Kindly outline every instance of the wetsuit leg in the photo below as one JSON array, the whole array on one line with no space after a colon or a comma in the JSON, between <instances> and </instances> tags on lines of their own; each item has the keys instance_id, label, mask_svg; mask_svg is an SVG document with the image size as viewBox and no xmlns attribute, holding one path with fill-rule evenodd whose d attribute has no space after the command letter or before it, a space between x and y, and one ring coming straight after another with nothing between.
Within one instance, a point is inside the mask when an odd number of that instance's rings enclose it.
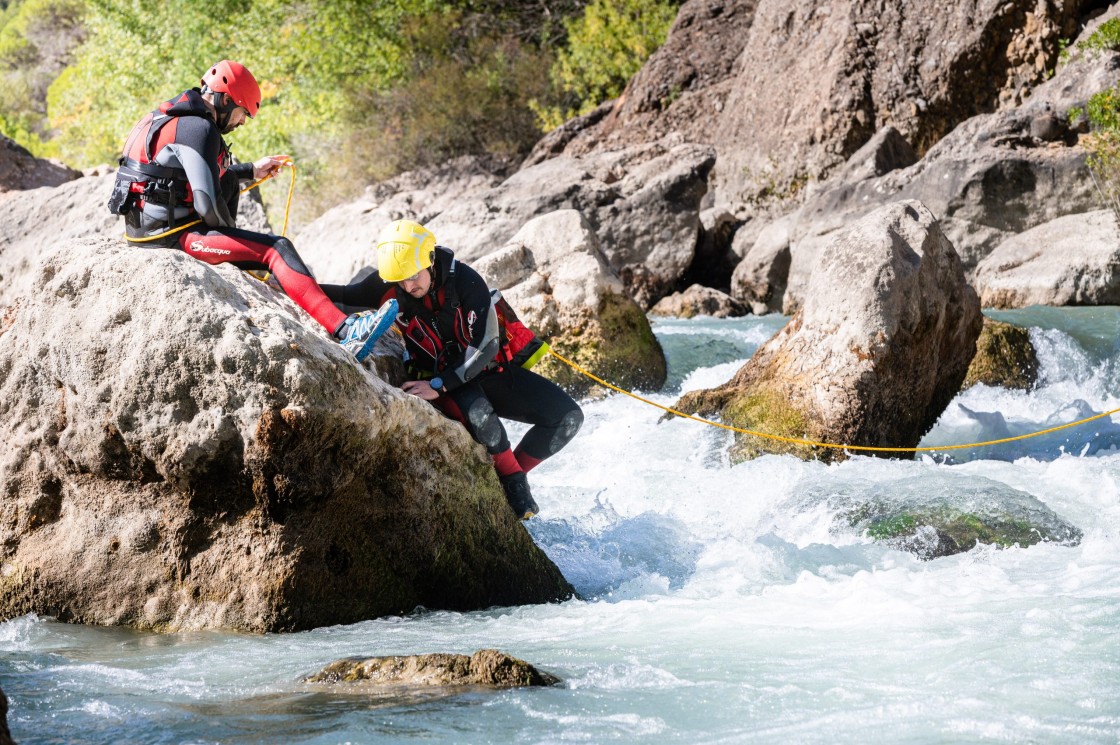
<instances>
[{"instance_id":1,"label":"wetsuit leg","mask_svg":"<svg viewBox=\"0 0 1120 745\"><path fill-rule=\"evenodd\" d=\"M486 375L480 379L480 384L498 416L533 425L517 446L515 454L522 469L527 471L564 447L578 432L583 422L583 414L577 403L557 385L537 374L519 367L510 367L498 374Z\"/></svg>"},{"instance_id":2,"label":"wetsuit leg","mask_svg":"<svg viewBox=\"0 0 1120 745\"><path fill-rule=\"evenodd\" d=\"M186 230L179 236L179 247L192 256L209 264L231 263L243 269L266 269L272 273L288 295L317 321L333 334L341 327L347 316L330 301L316 282L289 240L283 237L233 228L208 228L204 230Z\"/></svg>"},{"instance_id":3,"label":"wetsuit leg","mask_svg":"<svg viewBox=\"0 0 1120 745\"><path fill-rule=\"evenodd\" d=\"M440 397L432 402L444 415L457 420L463 424L474 439L485 446L493 461L499 475L503 477L522 471L511 447L504 427L494 412L493 408L477 382L472 382Z\"/></svg>"},{"instance_id":4,"label":"wetsuit leg","mask_svg":"<svg viewBox=\"0 0 1120 745\"><path fill-rule=\"evenodd\" d=\"M472 437L483 445L491 455L502 452L510 447L508 436L483 388L476 379L448 393L461 412L462 420Z\"/></svg>"}]
</instances>

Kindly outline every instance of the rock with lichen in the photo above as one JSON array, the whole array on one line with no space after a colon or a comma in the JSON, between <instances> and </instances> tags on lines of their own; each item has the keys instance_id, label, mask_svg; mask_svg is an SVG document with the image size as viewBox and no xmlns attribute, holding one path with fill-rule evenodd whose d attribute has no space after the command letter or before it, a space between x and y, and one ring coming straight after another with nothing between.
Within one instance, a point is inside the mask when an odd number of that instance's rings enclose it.
<instances>
[{"instance_id":1,"label":"rock with lichen","mask_svg":"<svg viewBox=\"0 0 1120 745\"><path fill-rule=\"evenodd\" d=\"M1082 532L1058 515L1034 495L992 480L969 475L964 477L941 473L939 477L947 486L931 497L928 478L923 475L870 485L861 483L857 492L837 493L835 487L825 490L811 488L800 496L807 503L827 502L837 515L836 531L845 532L854 529L869 538L927 560L968 551L981 544L1003 548L1014 546L1026 547L1045 542L1076 546L1082 538Z\"/></svg>"},{"instance_id":2,"label":"rock with lichen","mask_svg":"<svg viewBox=\"0 0 1120 745\"><path fill-rule=\"evenodd\" d=\"M674 408L688 413L719 414L727 424L773 436L817 442L875 447L915 447L958 391L974 351L982 320L977 296L965 280L961 262L931 213L919 202L900 202L883 207L838 233L823 251L803 308L722 387L687 394ZM834 460L846 457L845 451L831 448L812 449L804 445L739 433L732 455L739 460L767 452L793 452L800 456Z\"/></svg>"},{"instance_id":3,"label":"rock with lichen","mask_svg":"<svg viewBox=\"0 0 1120 745\"><path fill-rule=\"evenodd\" d=\"M1039 361L1028 330L1017 326L985 317L980 335L976 343L976 352L961 388L966 389L977 384L982 384L1029 391L1037 381L1039 369Z\"/></svg>"},{"instance_id":4,"label":"rock with lichen","mask_svg":"<svg viewBox=\"0 0 1120 745\"><path fill-rule=\"evenodd\" d=\"M397 687L401 686L454 687L466 686L500 688L555 685L560 682L555 676L539 670L529 663L493 649L485 649L470 655L442 653L364 658L349 658L336 661L304 679L305 683L366 688Z\"/></svg>"}]
</instances>

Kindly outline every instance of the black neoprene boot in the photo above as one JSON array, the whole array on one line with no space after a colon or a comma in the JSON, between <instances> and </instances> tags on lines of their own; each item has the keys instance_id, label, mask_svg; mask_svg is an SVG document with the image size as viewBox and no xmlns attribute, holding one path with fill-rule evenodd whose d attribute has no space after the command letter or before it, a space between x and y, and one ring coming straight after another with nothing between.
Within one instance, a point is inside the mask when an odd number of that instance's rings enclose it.
<instances>
[{"instance_id":1,"label":"black neoprene boot","mask_svg":"<svg viewBox=\"0 0 1120 745\"><path fill-rule=\"evenodd\" d=\"M499 476L499 480L505 492L508 503L518 519L525 520L539 513L539 508L532 496L526 476L522 471L507 476Z\"/></svg>"}]
</instances>

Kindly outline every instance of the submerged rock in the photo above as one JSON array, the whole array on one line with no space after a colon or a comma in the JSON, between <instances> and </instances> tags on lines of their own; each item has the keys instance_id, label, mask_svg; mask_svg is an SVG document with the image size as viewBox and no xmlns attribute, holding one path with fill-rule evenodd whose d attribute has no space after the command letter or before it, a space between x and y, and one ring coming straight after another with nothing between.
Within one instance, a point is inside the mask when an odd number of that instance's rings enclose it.
<instances>
[{"instance_id":1,"label":"submerged rock","mask_svg":"<svg viewBox=\"0 0 1120 745\"><path fill-rule=\"evenodd\" d=\"M27 294L0 312L0 619L33 612L65 621L167 630L225 628L259 632L296 630L412 611L417 606L463 610L563 599L573 590L509 510L484 451L459 426L383 379L395 369L389 357L361 367L288 299L230 265L210 267L178 251L134 249L110 239L87 239L45 251Z\"/></svg>"},{"instance_id":2,"label":"submerged rock","mask_svg":"<svg viewBox=\"0 0 1120 745\"><path fill-rule=\"evenodd\" d=\"M976 353L968 369L962 389L978 384L1024 390L1030 390L1038 380L1039 362L1027 329L985 317L980 335L976 343Z\"/></svg>"},{"instance_id":3,"label":"submerged rock","mask_svg":"<svg viewBox=\"0 0 1120 745\"><path fill-rule=\"evenodd\" d=\"M329 684L358 684L363 687L424 686L477 686L495 688L557 685L561 680L550 674L539 670L527 662L492 649L485 649L468 656L460 654L436 653L417 655L343 659L332 663L318 672L304 679L306 683Z\"/></svg>"},{"instance_id":4,"label":"submerged rock","mask_svg":"<svg viewBox=\"0 0 1120 745\"><path fill-rule=\"evenodd\" d=\"M918 202L902 202L886 206L838 233L823 251L803 308L722 387L687 394L673 407L686 413L719 414L727 424L783 437L849 445L914 447L958 391L973 355L982 323L978 298L965 281L961 262L930 212ZM829 460L846 458L843 450L823 449L817 453L804 446L738 434L732 457L744 459L766 452L787 452Z\"/></svg>"},{"instance_id":5,"label":"submerged rock","mask_svg":"<svg viewBox=\"0 0 1120 745\"><path fill-rule=\"evenodd\" d=\"M841 520L872 538L927 560L968 551L980 544L1008 547L1016 545L1024 547L1050 541L1063 545L1078 545L1083 532L1064 520L1033 495L990 480L973 475L945 485L941 494L931 495L930 478L917 477L861 489L859 496L832 497L833 506L840 508Z\"/></svg>"},{"instance_id":6,"label":"submerged rock","mask_svg":"<svg viewBox=\"0 0 1120 745\"><path fill-rule=\"evenodd\" d=\"M492 287L498 288L525 323L550 342L556 352L606 380L627 389L659 390L667 376L665 355L645 315L607 265L597 237L581 214L574 210L559 210L529 221L507 245L472 264ZM533 368L578 395L586 392L594 385L591 380L551 356Z\"/></svg>"}]
</instances>

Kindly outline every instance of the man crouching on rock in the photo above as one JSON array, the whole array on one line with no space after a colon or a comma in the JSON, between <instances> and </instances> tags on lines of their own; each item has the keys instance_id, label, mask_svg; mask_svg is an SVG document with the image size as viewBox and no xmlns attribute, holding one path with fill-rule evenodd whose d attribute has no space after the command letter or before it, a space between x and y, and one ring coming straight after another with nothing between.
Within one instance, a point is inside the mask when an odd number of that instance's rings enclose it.
<instances>
[{"instance_id":1,"label":"man crouching on rock","mask_svg":"<svg viewBox=\"0 0 1120 745\"><path fill-rule=\"evenodd\" d=\"M462 422L474 439L487 447L510 505L519 519L527 519L539 512L525 474L566 445L580 429L584 417L577 403L557 385L529 369L548 349L516 316L500 295L493 296L481 276L472 268L456 260L451 250L437 245L433 234L417 222L399 219L382 230L376 244L378 271L350 285L323 285L323 289L333 301L349 306L376 308L395 298L401 310L396 322L404 337L411 379L401 389L430 402L447 415ZM533 425L513 450L500 417Z\"/></svg>"},{"instance_id":2,"label":"man crouching on rock","mask_svg":"<svg viewBox=\"0 0 1120 745\"><path fill-rule=\"evenodd\" d=\"M290 161L286 155L266 156L253 163L233 165L225 137L257 114L262 100L260 88L252 73L237 61L221 60L201 77L201 88L186 90L143 117L134 127L127 140L109 204L110 211L125 217L126 239L136 246L177 248L208 264L232 263L243 269L269 270L287 294L361 361L369 354L380 335L390 328L395 307L346 316L328 300L287 237L238 229L235 225L240 181L272 175Z\"/></svg>"}]
</instances>

